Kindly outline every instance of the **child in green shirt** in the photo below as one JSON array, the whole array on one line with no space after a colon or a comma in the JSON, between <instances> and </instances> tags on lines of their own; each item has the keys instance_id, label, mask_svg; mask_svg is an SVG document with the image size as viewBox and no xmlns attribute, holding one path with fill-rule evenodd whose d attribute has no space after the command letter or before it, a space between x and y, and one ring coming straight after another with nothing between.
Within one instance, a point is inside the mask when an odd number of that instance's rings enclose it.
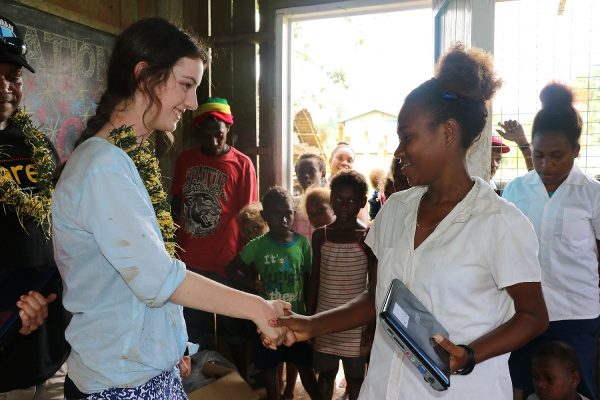
<instances>
[{"instance_id":1,"label":"child in green shirt","mask_svg":"<svg viewBox=\"0 0 600 400\"><path fill-rule=\"evenodd\" d=\"M260 214L269 227L269 232L250 241L242 250L239 255L227 268L227 273L232 280L255 290L266 299L286 299L291 305L294 313L305 314L305 290L304 283L309 281L312 262L312 254L308 239L290 230L293 223L293 198L283 187L271 187L262 198L263 210ZM296 343L290 347L281 346L276 350L265 349L257 336L257 343L255 365L264 371L265 385L269 399L279 399L280 383L277 366L282 362L288 362L296 365L303 385L312 399L319 399L315 374L312 368L311 349L308 343Z\"/></svg>"}]
</instances>

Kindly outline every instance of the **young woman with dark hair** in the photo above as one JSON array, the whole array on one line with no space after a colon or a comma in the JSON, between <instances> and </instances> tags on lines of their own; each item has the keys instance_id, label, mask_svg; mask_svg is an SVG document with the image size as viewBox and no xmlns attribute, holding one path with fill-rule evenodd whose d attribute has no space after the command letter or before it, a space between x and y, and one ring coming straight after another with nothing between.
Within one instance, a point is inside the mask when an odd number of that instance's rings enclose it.
<instances>
[{"instance_id":1,"label":"young woman with dark hair","mask_svg":"<svg viewBox=\"0 0 600 400\"><path fill-rule=\"evenodd\" d=\"M550 83L540 93L542 108L535 116L532 128L533 161L534 171L510 181L502 196L512 202L529 218L535 229L539 243L539 259L542 269L542 287L548 310L550 322L548 330L543 335L512 354L509 362L514 388L523 389L525 395L533 392L531 369L532 354L541 343L554 340L565 341L577 351L581 364L581 380L578 391L590 399L596 399L596 384L594 376L597 339L600 332L600 296L598 264L600 229L600 184L594 178L586 176L574 163L580 152L579 142L582 130L582 120L573 104L573 94L570 88L558 83Z\"/></svg>"},{"instance_id":2,"label":"young woman with dark hair","mask_svg":"<svg viewBox=\"0 0 600 400\"><path fill-rule=\"evenodd\" d=\"M187 339L181 305L252 320L276 342L279 333L266 325L288 304L281 302L268 302L259 297L234 290L186 270L185 264L174 258L173 226L156 159L147 145L147 137L154 131L173 132L185 111L197 109L196 91L208 61L207 48L188 33L159 17L137 21L117 37L108 70L107 88L102 97L95 116L91 117L76 148L63 169L53 197L53 230L55 257L65 286L64 305L73 315L65 336L73 349L68 359L68 376L65 385L65 398L176 399L185 398L179 374L189 372L189 362L181 362Z\"/></svg>"},{"instance_id":3,"label":"young woman with dark hair","mask_svg":"<svg viewBox=\"0 0 600 400\"><path fill-rule=\"evenodd\" d=\"M512 399L512 389L507 365L508 353L540 334L547 327L547 315L541 291L539 262L536 257L537 241L530 223L514 206L498 197L486 182L470 175L466 167L466 152L479 137L487 119L487 103L501 83L494 76L489 56L480 51L455 46L441 59L434 78L420 85L407 96L398 117L398 134L400 143L396 152L411 188L390 197L379 212L365 241L378 259L376 285L346 305L308 317L298 316L279 318L278 324L292 329L297 341L331 332L346 330L373 321L381 307L388 288L394 278L400 279L449 332L449 337L434 336L438 344L450 354L451 386L445 392L436 392L424 381L421 374L378 324L372 349L369 369L360 394L360 399L466 399L488 397L496 399Z\"/></svg>"}]
</instances>

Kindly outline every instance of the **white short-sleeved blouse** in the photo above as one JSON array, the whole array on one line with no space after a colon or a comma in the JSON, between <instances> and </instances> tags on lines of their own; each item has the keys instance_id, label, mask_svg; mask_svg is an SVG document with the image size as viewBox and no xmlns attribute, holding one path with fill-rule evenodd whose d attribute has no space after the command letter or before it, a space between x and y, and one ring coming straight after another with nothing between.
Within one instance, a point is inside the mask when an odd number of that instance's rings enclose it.
<instances>
[{"instance_id":1,"label":"white short-sleeved blouse","mask_svg":"<svg viewBox=\"0 0 600 400\"><path fill-rule=\"evenodd\" d=\"M592 319L600 316L600 295L598 267L598 252L596 242L600 237L600 183L584 174L577 166L573 166L569 175L554 193L552 197L549 196L537 172L532 171L509 182L502 196L514 204L529 218L535 229L539 242L539 259L542 270L542 289L548 310L550 321L577 319Z\"/></svg>"},{"instance_id":2,"label":"white short-sleeved blouse","mask_svg":"<svg viewBox=\"0 0 600 400\"><path fill-rule=\"evenodd\" d=\"M504 288L522 282L540 282L540 269L537 257L538 245L532 225L518 209L498 196L485 181L475 177L475 184L468 194L444 219L435 230L418 248L414 250L414 238L418 205L427 187L417 187L392 195L378 214L366 240L378 259L376 303L377 311L381 308L385 294L393 278L400 278L415 295L436 317L449 332L450 340L456 344L467 344L496 328L514 315L513 301ZM395 346L378 321L368 374L361 390L361 399L480 399L512 399L512 387L507 363L509 354L505 354L480 363L470 375L452 375L450 388L443 392L436 392L425 382L418 371Z\"/></svg>"}]
</instances>

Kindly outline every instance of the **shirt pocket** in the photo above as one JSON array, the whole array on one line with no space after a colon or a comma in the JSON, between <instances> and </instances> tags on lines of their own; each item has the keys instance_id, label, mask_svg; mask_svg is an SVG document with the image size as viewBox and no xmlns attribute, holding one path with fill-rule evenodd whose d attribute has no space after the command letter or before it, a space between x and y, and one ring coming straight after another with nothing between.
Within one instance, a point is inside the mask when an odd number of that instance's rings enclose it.
<instances>
[{"instance_id":1,"label":"shirt pocket","mask_svg":"<svg viewBox=\"0 0 600 400\"><path fill-rule=\"evenodd\" d=\"M590 214L584 209L579 208L565 207L563 214L561 235L561 239L563 242L571 245L581 243L594 237L590 221Z\"/></svg>"}]
</instances>

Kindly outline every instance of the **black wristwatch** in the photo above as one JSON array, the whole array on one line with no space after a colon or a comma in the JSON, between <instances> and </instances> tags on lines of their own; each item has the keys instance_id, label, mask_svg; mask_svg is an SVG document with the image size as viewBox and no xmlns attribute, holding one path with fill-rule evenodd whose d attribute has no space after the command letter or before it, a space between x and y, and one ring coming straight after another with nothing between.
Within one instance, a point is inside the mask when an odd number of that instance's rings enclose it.
<instances>
[{"instance_id":1,"label":"black wristwatch","mask_svg":"<svg viewBox=\"0 0 600 400\"><path fill-rule=\"evenodd\" d=\"M471 373L474 369L476 362L475 354L472 348L467 345L461 344L457 345L461 347L466 350L467 356L467 361L464 367L460 369L455 371L454 374L465 375L467 375Z\"/></svg>"}]
</instances>

